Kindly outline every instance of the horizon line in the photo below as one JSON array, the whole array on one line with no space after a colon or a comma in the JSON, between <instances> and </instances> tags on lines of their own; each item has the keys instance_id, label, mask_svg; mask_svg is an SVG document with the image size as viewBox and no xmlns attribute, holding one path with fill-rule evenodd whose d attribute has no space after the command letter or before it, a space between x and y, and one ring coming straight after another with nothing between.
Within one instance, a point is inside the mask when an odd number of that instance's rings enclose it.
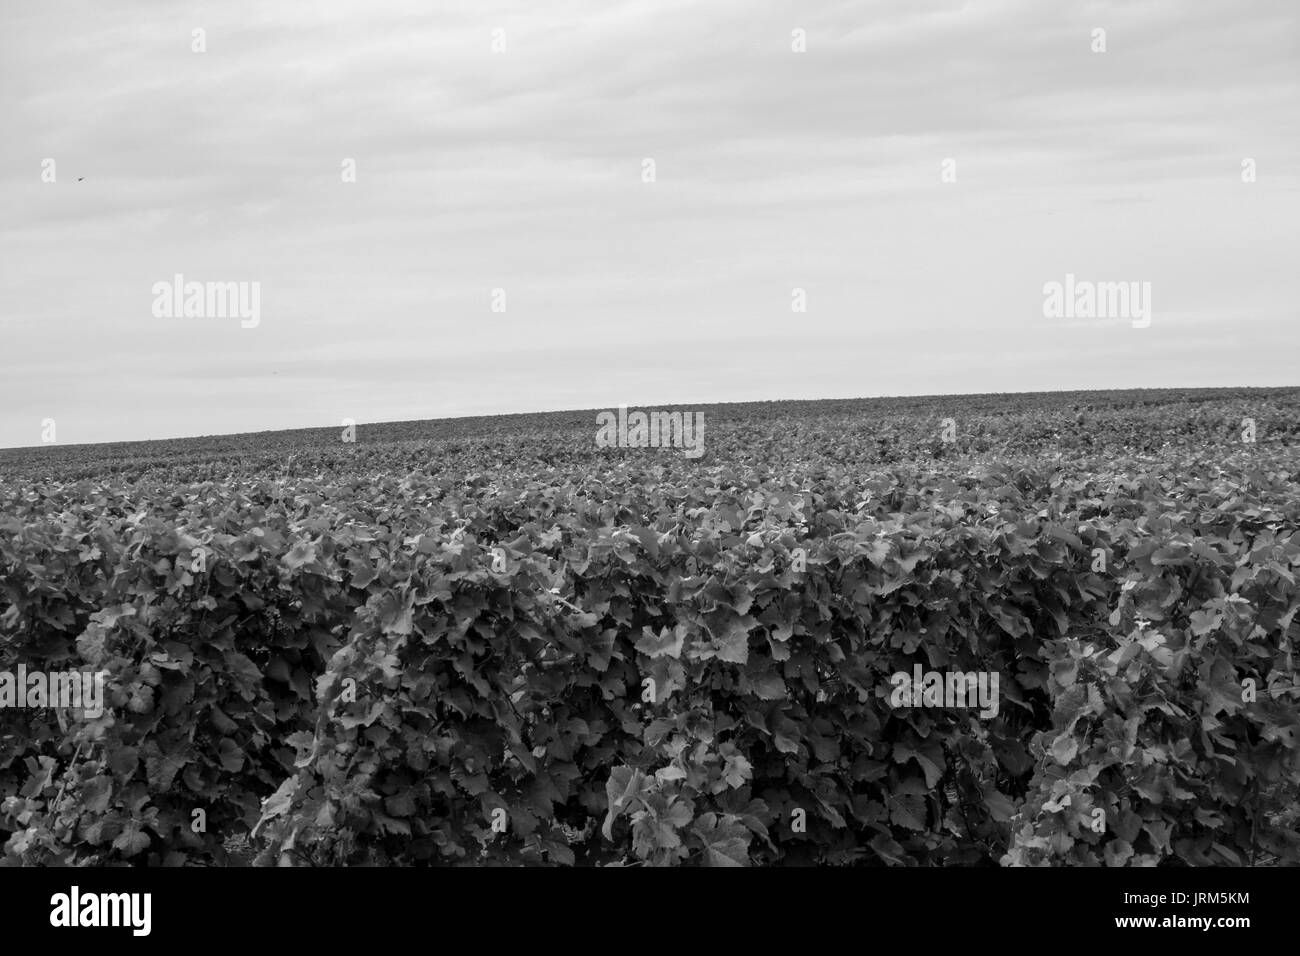
<instances>
[{"instance_id":1,"label":"horizon line","mask_svg":"<svg viewBox=\"0 0 1300 956\"><path fill-rule=\"evenodd\" d=\"M645 403L621 403L612 407L669 409L691 407L708 407L802 402L811 403L826 402L883 401L902 399L957 398L1022 395L1099 394L1125 392L1182 392L1261 391L1300 389L1300 383L1274 385L1162 386L1056 389L986 392L940 392L930 393L808 398L777 398L746 401ZM77 448L264 435L338 428L335 424L314 424L284 428L140 438L110 439L101 441L66 443L55 442L24 445L0 445L0 452L54 447ZM440 416L431 418L397 419L355 423L356 427L368 426L552 415L608 410L604 405L588 407Z\"/></svg>"}]
</instances>

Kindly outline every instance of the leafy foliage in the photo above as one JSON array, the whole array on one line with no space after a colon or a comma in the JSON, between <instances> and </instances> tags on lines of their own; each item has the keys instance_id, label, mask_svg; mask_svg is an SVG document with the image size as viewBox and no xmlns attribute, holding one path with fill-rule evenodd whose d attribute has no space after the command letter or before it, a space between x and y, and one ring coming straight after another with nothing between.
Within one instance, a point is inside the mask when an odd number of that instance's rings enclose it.
<instances>
[{"instance_id":1,"label":"leafy foliage","mask_svg":"<svg viewBox=\"0 0 1300 956\"><path fill-rule=\"evenodd\" d=\"M885 419L863 419L859 405L730 407L713 417L704 459L653 450L594 450L592 416L491 420L430 439L398 425L386 440L349 445L298 435L291 466L265 444L124 457L105 450L15 453L0 498L0 670L94 668L106 672L109 709L93 720L45 710L0 709L0 834L6 863L225 864L231 834L250 840L262 863L452 863L626 865L1114 865L1300 862L1294 811L1300 772L1292 639L1300 603L1300 455L1295 448L1296 392L1146 397L1051 396L898 401ZM890 707L890 675L916 666L999 674L1000 711ZM955 448L930 440L944 414L968 424ZM1261 445L1242 447L1233 430L1244 414L1258 418Z\"/></svg>"}]
</instances>

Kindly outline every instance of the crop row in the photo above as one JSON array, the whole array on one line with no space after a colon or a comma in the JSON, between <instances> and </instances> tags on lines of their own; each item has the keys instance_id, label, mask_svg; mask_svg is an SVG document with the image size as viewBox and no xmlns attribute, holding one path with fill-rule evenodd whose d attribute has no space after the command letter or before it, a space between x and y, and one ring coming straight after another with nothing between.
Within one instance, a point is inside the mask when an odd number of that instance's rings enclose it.
<instances>
[{"instance_id":1,"label":"crop row","mask_svg":"<svg viewBox=\"0 0 1300 956\"><path fill-rule=\"evenodd\" d=\"M1051 465L926 462L879 468L863 476L819 462L780 474L716 463L681 471L635 458L564 480L528 472L389 476L380 471L199 482L13 482L0 489L0 671L86 668L105 673L108 708L100 715L0 708L0 832L7 862L222 863L231 838L247 839L266 861L654 863L1194 863L1299 860L1293 809L1300 789L1292 643L1300 600L1300 473L1294 451L1279 449L1263 464L1247 449L1214 461L1168 456ZM998 676L997 709L894 705L894 675L917 669Z\"/></svg>"}]
</instances>

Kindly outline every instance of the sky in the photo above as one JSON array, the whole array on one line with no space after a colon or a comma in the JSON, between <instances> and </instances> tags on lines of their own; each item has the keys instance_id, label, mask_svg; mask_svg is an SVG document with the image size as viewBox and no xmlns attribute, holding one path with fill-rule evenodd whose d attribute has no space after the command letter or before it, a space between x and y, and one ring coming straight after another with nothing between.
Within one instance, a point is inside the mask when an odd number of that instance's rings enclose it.
<instances>
[{"instance_id":1,"label":"sky","mask_svg":"<svg viewBox=\"0 0 1300 956\"><path fill-rule=\"evenodd\" d=\"M1129 0L1106 2L910 0L797 3L772 0L475 0L471 2L227 0L0 3L0 448L40 444L52 418L60 444L515 412L741 401L1068 389L1300 384L1300 5L1293 0ZM1136 282L1128 312L1048 314L1046 287L1072 283ZM155 286L182 282L231 283L258 296L256 318L195 296L193 314L169 314Z\"/></svg>"}]
</instances>

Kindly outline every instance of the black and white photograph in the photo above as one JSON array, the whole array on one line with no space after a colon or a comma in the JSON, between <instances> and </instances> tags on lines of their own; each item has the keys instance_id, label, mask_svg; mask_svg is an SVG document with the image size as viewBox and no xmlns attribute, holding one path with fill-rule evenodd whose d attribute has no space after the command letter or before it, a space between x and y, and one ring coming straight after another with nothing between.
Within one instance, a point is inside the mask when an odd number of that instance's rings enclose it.
<instances>
[{"instance_id":1,"label":"black and white photograph","mask_svg":"<svg viewBox=\"0 0 1300 956\"><path fill-rule=\"evenodd\" d=\"M312 0L42 0L0 7L0 889L11 902L5 938L193 941L196 900L220 893L232 914L290 899L427 900L445 914L504 897L537 914L587 899L675 893L745 921L784 897L851 916L865 895L900 919L933 921L936 894L955 898L954 925L995 898L1002 918L1060 921L1067 886L1079 941L1202 937L1227 946L1286 918L1278 870L1300 865L1300 12L1295 0ZM592 882L596 868L678 869L659 884ZM267 942L338 942L328 922L268 929ZM718 867L772 871L747 877L680 873ZM249 941L222 918L213 943Z\"/></svg>"}]
</instances>

